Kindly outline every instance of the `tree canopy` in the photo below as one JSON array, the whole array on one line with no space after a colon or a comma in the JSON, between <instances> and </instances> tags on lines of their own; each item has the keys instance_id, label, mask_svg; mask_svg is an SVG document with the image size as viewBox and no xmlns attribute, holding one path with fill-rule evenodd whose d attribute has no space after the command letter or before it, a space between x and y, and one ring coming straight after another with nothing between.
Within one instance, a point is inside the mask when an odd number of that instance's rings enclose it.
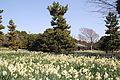
<instances>
[{"instance_id":1,"label":"tree canopy","mask_svg":"<svg viewBox=\"0 0 120 80\"><path fill-rule=\"evenodd\" d=\"M12 18L9 22L9 25L7 26L9 29L9 36L8 34L9 42L9 48L17 51L19 48L19 43L20 43L18 39L18 36L16 31L16 27L17 27L13 21Z\"/></svg>"},{"instance_id":2,"label":"tree canopy","mask_svg":"<svg viewBox=\"0 0 120 80\"><path fill-rule=\"evenodd\" d=\"M120 35L119 30L120 26L118 26L118 21L117 16L113 13L110 12L108 15L107 17L106 15L106 21L105 19L107 29L105 33L106 35L107 36L103 36L100 41L100 45L101 49L107 51L105 52L117 50L120 48Z\"/></svg>"},{"instance_id":3,"label":"tree canopy","mask_svg":"<svg viewBox=\"0 0 120 80\"><path fill-rule=\"evenodd\" d=\"M48 6L47 10L48 9L50 13L50 14L52 17L51 26L53 26L53 28L46 29L43 34L39 34L37 38L36 37L35 41L33 41L31 49L36 50L38 50L50 52L56 52L69 51L74 50L76 46L75 47L75 42L73 38L70 35L70 31L67 29L70 29L70 27L67 23L66 18L65 20L64 16L68 9L68 5L64 6L60 5L58 2L54 2L52 5Z\"/></svg>"},{"instance_id":4,"label":"tree canopy","mask_svg":"<svg viewBox=\"0 0 120 80\"><path fill-rule=\"evenodd\" d=\"M98 7L96 11L106 15L107 14L110 12L114 13L115 14L119 14L120 16L120 0L88 0L91 2L95 4L96 4L97 8Z\"/></svg>"},{"instance_id":5,"label":"tree canopy","mask_svg":"<svg viewBox=\"0 0 120 80\"><path fill-rule=\"evenodd\" d=\"M1 30L5 28L2 24L2 16L0 15L0 41L4 40L3 39L3 32ZM4 11L2 10L0 10L0 14Z\"/></svg>"},{"instance_id":6,"label":"tree canopy","mask_svg":"<svg viewBox=\"0 0 120 80\"><path fill-rule=\"evenodd\" d=\"M49 10L50 14L52 17L51 25L52 25L54 29L62 29L63 30L71 28L70 27L67 23L64 17L64 16L68 9L68 5L64 6L60 5L59 2L53 2L53 4L49 6L48 7L47 9Z\"/></svg>"},{"instance_id":7,"label":"tree canopy","mask_svg":"<svg viewBox=\"0 0 120 80\"><path fill-rule=\"evenodd\" d=\"M51 26L53 26L53 30L54 28L53 33L55 35L51 36L55 41L53 42L55 42L54 45L56 45L56 52L59 52L67 50L73 50L75 47L75 41L73 41L73 39L70 35L70 31L67 29L70 29L70 27L67 23L66 18L65 20L64 16L68 9L68 5L64 6L60 5L59 2L53 2L53 4L49 6L48 5L48 9L50 13L50 14L52 17Z\"/></svg>"},{"instance_id":8,"label":"tree canopy","mask_svg":"<svg viewBox=\"0 0 120 80\"><path fill-rule=\"evenodd\" d=\"M98 41L99 37L99 36L94 30L86 28L81 28L80 30L80 34L77 36L79 36L79 40L89 42L90 43L91 51L93 48L93 44Z\"/></svg>"}]
</instances>

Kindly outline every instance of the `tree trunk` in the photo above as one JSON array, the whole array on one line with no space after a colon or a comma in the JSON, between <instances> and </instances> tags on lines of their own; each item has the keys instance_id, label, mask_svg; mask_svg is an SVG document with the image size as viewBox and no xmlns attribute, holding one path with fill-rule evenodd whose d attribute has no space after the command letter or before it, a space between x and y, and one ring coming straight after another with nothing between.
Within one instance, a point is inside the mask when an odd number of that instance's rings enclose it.
<instances>
[{"instance_id":1,"label":"tree trunk","mask_svg":"<svg viewBox=\"0 0 120 80\"><path fill-rule=\"evenodd\" d=\"M92 51L93 49L93 40L91 36L91 44L90 47Z\"/></svg>"},{"instance_id":2,"label":"tree trunk","mask_svg":"<svg viewBox=\"0 0 120 80\"><path fill-rule=\"evenodd\" d=\"M105 51L107 55L108 52L109 51Z\"/></svg>"},{"instance_id":3,"label":"tree trunk","mask_svg":"<svg viewBox=\"0 0 120 80\"><path fill-rule=\"evenodd\" d=\"M91 43L90 49L93 50L93 45Z\"/></svg>"}]
</instances>

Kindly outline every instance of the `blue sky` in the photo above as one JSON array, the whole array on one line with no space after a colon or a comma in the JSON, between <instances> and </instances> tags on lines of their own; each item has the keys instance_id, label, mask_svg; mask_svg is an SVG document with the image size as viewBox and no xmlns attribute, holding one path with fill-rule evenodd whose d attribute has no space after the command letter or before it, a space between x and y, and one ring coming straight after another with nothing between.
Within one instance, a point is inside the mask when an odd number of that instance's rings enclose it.
<instances>
[{"instance_id":1,"label":"blue sky","mask_svg":"<svg viewBox=\"0 0 120 80\"><path fill-rule=\"evenodd\" d=\"M32 33L42 33L46 30L45 29L53 27L50 24L50 22L52 19L50 15L48 9L47 11L47 6L51 5L54 1L56 1L60 3L61 5L65 5L67 4L69 5L69 9L67 13L66 12L65 17L66 19L68 24L71 25L71 35L77 38L79 33L79 29L85 27L85 28L89 28L95 30L100 36L103 35L104 35L105 29L106 29L104 25L105 25L104 20L100 14L92 12L92 11L96 9L94 5L94 7L87 2L87 0L0 0L1 6L0 4L0 9L3 9L4 11L5 12L1 14L3 18L3 25L7 26L10 19L14 19L13 20L17 26L17 30L21 30L26 31ZM6 32L8 31L7 28L3 31Z\"/></svg>"}]
</instances>

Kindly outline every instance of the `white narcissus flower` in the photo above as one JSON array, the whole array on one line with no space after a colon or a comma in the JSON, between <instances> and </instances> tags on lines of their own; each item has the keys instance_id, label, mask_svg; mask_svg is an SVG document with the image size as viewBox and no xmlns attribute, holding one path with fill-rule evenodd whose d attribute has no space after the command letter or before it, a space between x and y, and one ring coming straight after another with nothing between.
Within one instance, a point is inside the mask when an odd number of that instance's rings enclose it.
<instances>
[{"instance_id":1,"label":"white narcissus flower","mask_svg":"<svg viewBox=\"0 0 120 80\"><path fill-rule=\"evenodd\" d=\"M116 80L120 80L120 77L116 77Z\"/></svg>"},{"instance_id":2,"label":"white narcissus flower","mask_svg":"<svg viewBox=\"0 0 120 80\"><path fill-rule=\"evenodd\" d=\"M98 80L102 79L100 75L96 77L96 80Z\"/></svg>"},{"instance_id":3,"label":"white narcissus flower","mask_svg":"<svg viewBox=\"0 0 120 80\"><path fill-rule=\"evenodd\" d=\"M3 76L7 75L7 71L3 71L2 74L3 72Z\"/></svg>"},{"instance_id":4,"label":"white narcissus flower","mask_svg":"<svg viewBox=\"0 0 120 80\"><path fill-rule=\"evenodd\" d=\"M83 69L83 71L84 73L88 71L88 69Z\"/></svg>"},{"instance_id":5,"label":"white narcissus flower","mask_svg":"<svg viewBox=\"0 0 120 80\"><path fill-rule=\"evenodd\" d=\"M39 74L39 70L35 70L35 74Z\"/></svg>"},{"instance_id":6,"label":"white narcissus flower","mask_svg":"<svg viewBox=\"0 0 120 80\"><path fill-rule=\"evenodd\" d=\"M107 72L105 72L104 77L104 78L108 78L108 76L109 76Z\"/></svg>"},{"instance_id":7,"label":"white narcissus flower","mask_svg":"<svg viewBox=\"0 0 120 80\"><path fill-rule=\"evenodd\" d=\"M61 75L59 74L56 75L60 78L61 78Z\"/></svg>"},{"instance_id":8,"label":"white narcissus flower","mask_svg":"<svg viewBox=\"0 0 120 80\"><path fill-rule=\"evenodd\" d=\"M69 73L65 70L61 73L64 75L68 74Z\"/></svg>"},{"instance_id":9,"label":"white narcissus flower","mask_svg":"<svg viewBox=\"0 0 120 80\"><path fill-rule=\"evenodd\" d=\"M47 76L46 79L46 80L50 80Z\"/></svg>"},{"instance_id":10,"label":"white narcissus flower","mask_svg":"<svg viewBox=\"0 0 120 80\"><path fill-rule=\"evenodd\" d=\"M77 79L79 75L77 74L75 74L74 78Z\"/></svg>"},{"instance_id":11,"label":"white narcissus flower","mask_svg":"<svg viewBox=\"0 0 120 80\"><path fill-rule=\"evenodd\" d=\"M96 75L96 77L97 75L96 80L98 80L102 79L99 72L97 72Z\"/></svg>"},{"instance_id":12,"label":"white narcissus flower","mask_svg":"<svg viewBox=\"0 0 120 80\"><path fill-rule=\"evenodd\" d=\"M31 78L30 80L35 80L35 78Z\"/></svg>"}]
</instances>

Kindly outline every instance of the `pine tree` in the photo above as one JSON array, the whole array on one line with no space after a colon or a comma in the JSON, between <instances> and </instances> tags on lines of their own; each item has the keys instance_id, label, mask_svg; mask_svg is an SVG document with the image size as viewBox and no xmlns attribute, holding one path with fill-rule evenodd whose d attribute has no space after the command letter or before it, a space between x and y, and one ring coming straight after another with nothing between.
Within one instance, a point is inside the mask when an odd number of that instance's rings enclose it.
<instances>
[{"instance_id":1,"label":"pine tree","mask_svg":"<svg viewBox=\"0 0 120 80\"><path fill-rule=\"evenodd\" d=\"M109 35L111 38L111 39L115 39L119 37L118 35L119 35L118 29L119 29L118 23L119 25L117 18L118 17L114 14L110 12L106 18L105 23L106 21L106 25L105 26L109 29L105 31L107 32L105 34Z\"/></svg>"},{"instance_id":2,"label":"pine tree","mask_svg":"<svg viewBox=\"0 0 120 80\"><path fill-rule=\"evenodd\" d=\"M120 0L117 0L116 3L116 10L118 13L119 15L120 13Z\"/></svg>"},{"instance_id":3,"label":"pine tree","mask_svg":"<svg viewBox=\"0 0 120 80\"><path fill-rule=\"evenodd\" d=\"M105 36L100 40L102 40L101 43L102 44L101 47L102 45L106 44L108 45L103 46L103 50L107 51L105 52L111 51L118 50L120 46L120 35L119 30L120 26L118 26L118 22L117 17L116 15L110 12L106 18L105 23L106 21L106 25L104 25L108 28L105 33L107 35Z\"/></svg>"},{"instance_id":4,"label":"pine tree","mask_svg":"<svg viewBox=\"0 0 120 80\"><path fill-rule=\"evenodd\" d=\"M54 2L53 5L49 6L48 5L48 9L50 13L50 14L52 17L51 26L52 24L53 28L46 29L43 34L40 34L33 40L32 41L30 44L30 50L44 51L47 52L60 52L67 51L71 51L75 50L76 46L75 43L75 39L73 39L70 35L70 31L67 29L70 29L70 27L67 23L66 18L65 20L64 16L68 9L68 5L64 6L60 5L58 2Z\"/></svg>"},{"instance_id":5,"label":"pine tree","mask_svg":"<svg viewBox=\"0 0 120 80\"><path fill-rule=\"evenodd\" d=\"M9 25L7 26L9 29L9 37L8 35L9 39L9 48L13 50L16 50L16 52L19 48L19 43L18 36L16 31L16 27L17 27L15 24L12 19L9 21Z\"/></svg>"},{"instance_id":6,"label":"pine tree","mask_svg":"<svg viewBox=\"0 0 120 80\"><path fill-rule=\"evenodd\" d=\"M60 5L59 2L55 2L50 6L48 6L48 10L49 10L51 17L52 15L51 27L52 25L54 30L53 33L54 35L50 37L53 37L54 41L54 45L57 47L53 49L55 49L55 52L59 52L67 50L74 50L75 48L75 42L71 36L70 35L70 31L67 29L70 29L71 26L68 25L66 19L65 20L64 16L68 9L68 5L64 6Z\"/></svg>"},{"instance_id":7,"label":"pine tree","mask_svg":"<svg viewBox=\"0 0 120 80\"><path fill-rule=\"evenodd\" d=\"M111 51L116 50L120 47L119 44L120 46L120 40L119 42L120 38L120 35L119 30L120 26L118 26L119 22L118 24L117 16L114 14L110 12L106 18L105 23L106 21L106 26L108 29L107 31L106 29L106 34L109 35L110 38L109 43L110 45L111 43L110 47L111 45Z\"/></svg>"},{"instance_id":8,"label":"pine tree","mask_svg":"<svg viewBox=\"0 0 120 80\"><path fill-rule=\"evenodd\" d=\"M2 22L2 16L0 15L0 30L4 29L5 27L1 24ZM0 31L0 41L3 41L3 33L4 32ZM4 11L2 10L0 10L0 14Z\"/></svg>"},{"instance_id":9,"label":"pine tree","mask_svg":"<svg viewBox=\"0 0 120 80\"><path fill-rule=\"evenodd\" d=\"M20 41L19 48L24 49L28 48L27 47L29 34L28 35L26 31L20 31L16 30L16 34L19 36L17 36L19 41Z\"/></svg>"},{"instance_id":10,"label":"pine tree","mask_svg":"<svg viewBox=\"0 0 120 80\"><path fill-rule=\"evenodd\" d=\"M67 23L65 18L64 17L64 16L68 9L68 5L64 6L60 5L59 2L54 2L52 6L48 6L48 11L49 9L50 15L51 15L53 20L51 21L51 25L55 27L52 28L57 29L62 29L63 30L71 28L70 27Z\"/></svg>"}]
</instances>

